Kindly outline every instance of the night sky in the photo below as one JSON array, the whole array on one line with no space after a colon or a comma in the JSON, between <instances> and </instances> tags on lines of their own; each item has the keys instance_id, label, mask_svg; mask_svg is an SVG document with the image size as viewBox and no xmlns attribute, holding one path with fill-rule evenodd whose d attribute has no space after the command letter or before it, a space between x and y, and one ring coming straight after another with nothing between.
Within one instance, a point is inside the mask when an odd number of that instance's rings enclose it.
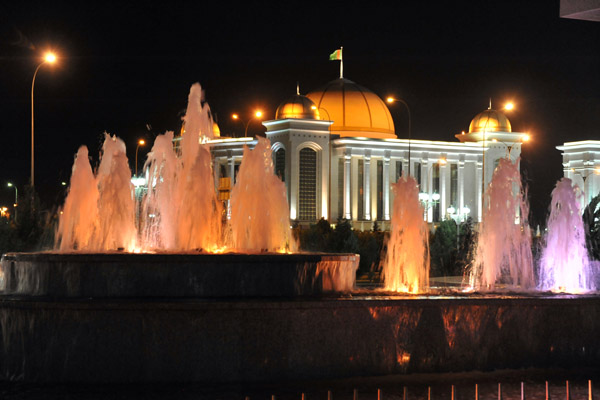
<instances>
[{"instance_id":1,"label":"night sky","mask_svg":"<svg viewBox=\"0 0 600 400\"><path fill-rule=\"evenodd\" d=\"M30 94L32 77L45 49L52 48L60 55L58 65L41 67L35 86L36 148L36 187L46 207L53 208L62 196L60 182L68 180L74 155L80 145L87 145L96 163L104 130L125 139L132 168L137 140L179 128L191 84L200 82L223 134L243 134L243 127L229 118L234 111L246 115L260 107L271 120L279 103L295 93L297 81L303 95L338 77L340 63L327 60L331 52L344 46L344 76L384 97L390 94L404 99L412 109L412 138L455 141L454 135L467 128L472 118L487 107L490 96L496 109L506 100L513 100L518 108L509 115L514 131L530 132L534 140L522 149L522 168L529 186L533 224L543 224L553 186L562 176L561 153L554 147L566 141L600 139L600 23L559 18L559 0L509 2L396 2L393 7L373 2L348 1L331 4L312 2L249 2L241 6L230 2L2 2L0 15L0 205L13 203L14 191L5 184L12 180L21 190L30 178ZM399 137L406 137L406 110L395 106L391 110ZM251 124L249 132L259 133L260 125ZM140 160L150 149L140 148Z\"/></svg>"}]
</instances>

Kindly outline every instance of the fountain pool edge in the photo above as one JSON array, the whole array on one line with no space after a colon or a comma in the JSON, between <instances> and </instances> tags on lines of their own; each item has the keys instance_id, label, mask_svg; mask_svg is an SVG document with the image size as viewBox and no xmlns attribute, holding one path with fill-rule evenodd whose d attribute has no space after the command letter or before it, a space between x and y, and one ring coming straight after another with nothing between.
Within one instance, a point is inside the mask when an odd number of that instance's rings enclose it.
<instances>
[{"instance_id":1,"label":"fountain pool edge","mask_svg":"<svg viewBox=\"0 0 600 400\"><path fill-rule=\"evenodd\" d=\"M600 368L600 298L592 296L561 298L397 298L362 298L342 297L283 299L60 299L0 296L0 379L33 382L253 382L383 375L399 373L486 370L503 368L591 366Z\"/></svg>"}]
</instances>

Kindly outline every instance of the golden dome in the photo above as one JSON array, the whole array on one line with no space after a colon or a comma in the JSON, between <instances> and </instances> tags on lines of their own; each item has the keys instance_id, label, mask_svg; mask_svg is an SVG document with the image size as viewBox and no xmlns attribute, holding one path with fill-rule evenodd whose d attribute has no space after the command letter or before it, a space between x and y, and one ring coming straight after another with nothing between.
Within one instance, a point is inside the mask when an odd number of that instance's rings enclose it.
<instances>
[{"instance_id":1,"label":"golden dome","mask_svg":"<svg viewBox=\"0 0 600 400\"><path fill-rule=\"evenodd\" d=\"M215 122L213 122L213 137L220 137L220 129L217 123Z\"/></svg>"},{"instance_id":2,"label":"golden dome","mask_svg":"<svg viewBox=\"0 0 600 400\"><path fill-rule=\"evenodd\" d=\"M288 99L282 103L281 103L276 112L275 119L286 119L290 118L307 119L320 119L318 110L314 102L307 97L297 94Z\"/></svg>"},{"instance_id":3,"label":"golden dome","mask_svg":"<svg viewBox=\"0 0 600 400\"><path fill-rule=\"evenodd\" d=\"M331 131L343 137L396 138L392 117L384 101L371 91L347 79L341 78L330 82L322 88L306 95L313 101L321 112L322 117L335 122L330 126Z\"/></svg>"},{"instance_id":4,"label":"golden dome","mask_svg":"<svg viewBox=\"0 0 600 400\"><path fill-rule=\"evenodd\" d=\"M471 122L469 128L469 133L484 132L511 132L511 124L507 117L502 113L496 110L491 109L487 109L477 115Z\"/></svg>"}]
</instances>

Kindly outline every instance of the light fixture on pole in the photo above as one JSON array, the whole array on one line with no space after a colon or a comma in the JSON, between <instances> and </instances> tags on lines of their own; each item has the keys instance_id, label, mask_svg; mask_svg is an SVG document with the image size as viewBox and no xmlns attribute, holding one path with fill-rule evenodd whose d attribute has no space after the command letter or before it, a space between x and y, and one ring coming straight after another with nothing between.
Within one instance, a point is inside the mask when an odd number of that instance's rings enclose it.
<instances>
[{"instance_id":1,"label":"light fixture on pole","mask_svg":"<svg viewBox=\"0 0 600 400\"><path fill-rule=\"evenodd\" d=\"M247 133L249 125L253 119L259 119L263 117L262 111L258 110L255 111L255 112L245 124L245 128L244 137L247 137ZM231 116L233 120L240 121L244 126L244 122L245 121L240 118L239 114L235 113Z\"/></svg>"},{"instance_id":2,"label":"light fixture on pole","mask_svg":"<svg viewBox=\"0 0 600 400\"><path fill-rule=\"evenodd\" d=\"M136 147L135 160L135 174L136 178L138 174L138 151L140 146L144 146L145 145L145 141L143 139L139 139Z\"/></svg>"},{"instance_id":3,"label":"light fixture on pole","mask_svg":"<svg viewBox=\"0 0 600 400\"><path fill-rule=\"evenodd\" d=\"M247 137L247 133L250 122L254 119L258 119L262 118L262 111L258 110L257 110L254 115L250 118L246 124L245 132L244 137Z\"/></svg>"},{"instance_id":4,"label":"light fixture on pole","mask_svg":"<svg viewBox=\"0 0 600 400\"><path fill-rule=\"evenodd\" d=\"M490 116L489 113L486 116L486 121L483 128L482 135L482 178L481 209L481 213L483 214L484 203L485 193L485 151L486 147L485 145L486 141L486 137L488 124L490 120ZM503 110L510 111L514 110L515 106L513 102L507 102L502 109ZM489 103L488 112L493 112L491 98L490 99ZM482 220L482 214L478 217Z\"/></svg>"},{"instance_id":5,"label":"light fixture on pole","mask_svg":"<svg viewBox=\"0 0 600 400\"><path fill-rule=\"evenodd\" d=\"M31 171L30 184L33 189L34 186L34 87L36 76L39 70L43 65L47 64L52 64L56 62L56 56L50 52L45 55L44 59L37 67L34 73L32 81L31 92Z\"/></svg>"},{"instance_id":6,"label":"light fixture on pole","mask_svg":"<svg viewBox=\"0 0 600 400\"><path fill-rule=\"evenodd\" d=\"M10 182L8 182L7 185L9 187L14 187L15 191L15 198L14 207L15 217L15 221L17 220L17 216L18 198L18 191L17 186Z\"/></svg>"},{"instance_id":7,"label":"light fixture on pole","mask_svg":"<svg viewBox=\"0 0 600 400\"><path fill-rule=\"evenodd\" d=\"M387 97L386 101L390 104L394 103L395 102L399 102L403 104L406 108L407 109L408 121L408 176L410 176L411 172L411 116L410 109L408 105L404 100L398 98L390 97Z\"/></svg>"}]
</instances>

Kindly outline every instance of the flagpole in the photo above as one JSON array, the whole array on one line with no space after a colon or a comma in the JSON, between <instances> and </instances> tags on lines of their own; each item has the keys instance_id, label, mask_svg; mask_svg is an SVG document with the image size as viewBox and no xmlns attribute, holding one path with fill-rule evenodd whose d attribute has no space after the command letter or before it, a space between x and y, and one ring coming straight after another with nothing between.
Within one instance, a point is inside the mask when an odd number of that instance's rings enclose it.
<instances>
[{"instance_id":1,"label":"flagpole","mask_svg":"<svg viewBox=\"0 0 600 400\"><path fill-rule=\"evenodd\" d=\"M343 79L343 47L344 46L340 47L340 79Z\"/></svg>"}]
</instances>

